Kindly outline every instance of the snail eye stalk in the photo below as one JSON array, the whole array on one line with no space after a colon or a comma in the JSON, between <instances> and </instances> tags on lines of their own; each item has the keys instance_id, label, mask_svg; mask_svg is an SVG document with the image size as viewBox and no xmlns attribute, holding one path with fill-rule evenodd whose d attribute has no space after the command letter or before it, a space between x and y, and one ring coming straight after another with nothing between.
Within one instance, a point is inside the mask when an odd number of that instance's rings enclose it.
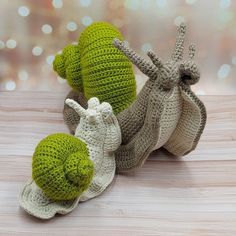
<instances>
[{"instance_id":1,"label":"snail eye stalk","mask_svg":"<svg viewBox=\"0 0 236 236\"><path fill-rule=\"evenodd\" d=\"M186 25L183 23L181 23L178 29L178 33L177 37L174 51L171 58L175 61L179 61L183 59L184 47L184 43L186 31Z\"/></svg>"},{"instance_id":2,"label":"snail eye stalk","mask_svg":"<svg viewBox=\"0 0 236 236\"><path fill-rule=\"evenodd\" d=\"M88 101L88 108L90 109L94 109L98 106L100 105L99 99L96 97L92 97L94 98L90 98Z\"/></svg>"},{"instance_id":3,"label":"snail eye stalk","mask_svg":"<svg viewBox=\"0 0 236 236\"><path fill-rule=\"evenodd\" d=\"M147 55L149 56L153 63L157 68L159 68L163 67L163 64L161 60L154 52L150 50L151 51L148 51Z\"/></svg>"},{"instance_id":4,"label":"snail eye stalk","mask_svg":"<svg viewBox=\"0 0 236 236\"><path fill-rule=\"evenodd\" d=\"M193 60L196 52L196 45L195 44L191 44L189 47L189 59L192 60Z\"/></svg>"},{"instance_id":5,"label":"snail eye stalk","mask_svg":"<svg viewBox=\"0 0 236 236\"><path fill-rule=\"evenodd\" d=\"M72 99L66 99L65 103L76 111L81 117L85 117L86 115L86 110L80 105Z\"/></svg>"},{"instance_id":6,"label":"snail eye stalk","mask_svg":"<svg viewBox=\"0 0 236 236\"><path fill-rule=\"evenodd\" d=\"M135 51L128 47L127 44L126 44L118 39L114 39L113 43L116 48L120 50L123 54L127 56L133 64L137 66L141 72L142 72L146 75L151 78L155 76L157 72L158 69L150 62L146 60L135 52Z\"/></svg>"}]
</instances>

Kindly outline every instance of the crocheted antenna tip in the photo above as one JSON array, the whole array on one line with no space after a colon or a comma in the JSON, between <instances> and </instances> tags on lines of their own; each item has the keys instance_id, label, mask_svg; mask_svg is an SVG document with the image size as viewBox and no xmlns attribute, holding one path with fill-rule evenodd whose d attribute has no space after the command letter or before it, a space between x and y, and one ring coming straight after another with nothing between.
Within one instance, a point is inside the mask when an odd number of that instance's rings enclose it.
<instances>
[{"instance_id":1,"label":"crocheted antenna tip","mask_svg":"<svg viewBox=\"0 0 236 236\"><path fill-rule=\"evenodd\" d=\"M185 32L186 34L186 24L184 22L181 22L180 26L179 24L179 32L184 34Z\"/></svg>"},{"instance_id":2,"label":"crocheted antenna tip","mask_svg":"<svg viewBox=\"0 0 236 236\"><path fill-rule=\"evenodd\" d=\"M88 150L85 143L76 137L66 134L59 134L50 135L41 141L36 148L33 156L32 171L32 175L35 182L42 190L49 199L56 200L69 200L74 199L82 194L90 185L94 172L93 162L90 160Z\"/></svg>"}]
</instances>

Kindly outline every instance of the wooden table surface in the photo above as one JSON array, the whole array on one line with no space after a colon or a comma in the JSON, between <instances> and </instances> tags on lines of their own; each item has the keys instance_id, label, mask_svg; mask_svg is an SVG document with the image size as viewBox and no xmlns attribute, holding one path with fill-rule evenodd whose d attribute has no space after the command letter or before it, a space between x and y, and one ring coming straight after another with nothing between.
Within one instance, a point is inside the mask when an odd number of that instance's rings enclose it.
<instances>
[{"instance_id":1,"label":"wooden table surface","mask_svg":"<svg viewBox=\"0 0 236 236\"><path fill-rule=\"evenodd\" d=\"M141 169L124 175L118 175L111 186L99 197L81 204L69 215L56 217L48 221L41 221L26 214L18 205L18 194L24 182L31 177L31 158L35 147L42 138L49 134L59 132L68 132L62 118L62 110L65 93L33 92L0 92L0 235L115 235L157 235L176 236L181 235L196 236L217 235L236 236L236 96L207 96L201 97L207 107L208 117L206 128L197 149L184 158L176 159L163 150L155 151Z\"/></svg>"}]
</instances>

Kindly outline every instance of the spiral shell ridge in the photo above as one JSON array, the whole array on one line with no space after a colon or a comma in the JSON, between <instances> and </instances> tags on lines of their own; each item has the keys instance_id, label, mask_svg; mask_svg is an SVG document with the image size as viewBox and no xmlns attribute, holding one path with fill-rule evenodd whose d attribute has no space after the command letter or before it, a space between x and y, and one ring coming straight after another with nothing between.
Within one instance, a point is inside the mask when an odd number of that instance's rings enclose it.
<instances>
[{"instance_id":1,"label":"spiral shell ridge","mask_svg":"<svg viewBox=\"0 0 236 236\"><path fill-rule=\"evenodd\" d=\"M35 182L51 200L69 200L77 197L88 188L93 176L94 169L93 162L90 160L88 150L86 144L82 140L67 134L60 133L54 134L48 136L41 141L36 148L33 156L32 171L32 175Z\"/></svg>"}]
</instances>

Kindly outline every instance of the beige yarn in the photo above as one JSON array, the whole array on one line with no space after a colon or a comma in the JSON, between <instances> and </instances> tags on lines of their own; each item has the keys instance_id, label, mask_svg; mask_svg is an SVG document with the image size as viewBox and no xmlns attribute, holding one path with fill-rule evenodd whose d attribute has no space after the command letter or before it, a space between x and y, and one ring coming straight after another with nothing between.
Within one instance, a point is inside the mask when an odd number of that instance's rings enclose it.
<instances>
[{"instance_id":1,"label":"beige yarn","mask_svg":"<svg viewBox=\"0 0 236 236\"><path fill-rule=\"evenodd\" d=\"M67 105L77 112L80 117L80 121L74 136L84 141L87 145L90 157L94 164L94 175L91 183L88 189L77 198L69 201L51 201L36 184L32 180L26 183L20 195L20 206L30 214L42 219L48 219L53 217L57 213L62 214L66 214L72 211L77 205L79 201L86 201L99 195L103 192L112 181L114 177L116 168L114 151L121 145L121 131L117 120L109 103L104 102L100 104L98 98L92 98L88 100L88 109L86 110L73 100L69 99L66 100Z\"/></svg>"},{"instance_id":2,"label":"beige yarn","mask_svg":"<svg viewBox=\"0 0 236 236\"><path fill-rule=\"evenodd\" d=\"M161 59L151 51L147 52L152 62L146 60L138 55L124 43L115 38L114 45L126 55L149 79L140 92L135 102L128 108L117 115L118 122L121 128L122 138L122 143L118 150L115 152L117 169L119 171L124 171L141 166L153 150L163 147L176 156L183 156L194 150L204 129L206 121L206 110L204 105L191 90L190 85L197 83L200 77L200 73L197 65L193 60L195 52L195 45L189 45L189 59L183 61L184 41L186 30L186 26L182 23L178 30L178 34L175 48L170 61L163 63ZM73 129L67 121L72 118L75 114L66 112L68 116L64 117L72 133ZM67 108L65 106L64 115Z\"/></svg>"}]
</instances>

